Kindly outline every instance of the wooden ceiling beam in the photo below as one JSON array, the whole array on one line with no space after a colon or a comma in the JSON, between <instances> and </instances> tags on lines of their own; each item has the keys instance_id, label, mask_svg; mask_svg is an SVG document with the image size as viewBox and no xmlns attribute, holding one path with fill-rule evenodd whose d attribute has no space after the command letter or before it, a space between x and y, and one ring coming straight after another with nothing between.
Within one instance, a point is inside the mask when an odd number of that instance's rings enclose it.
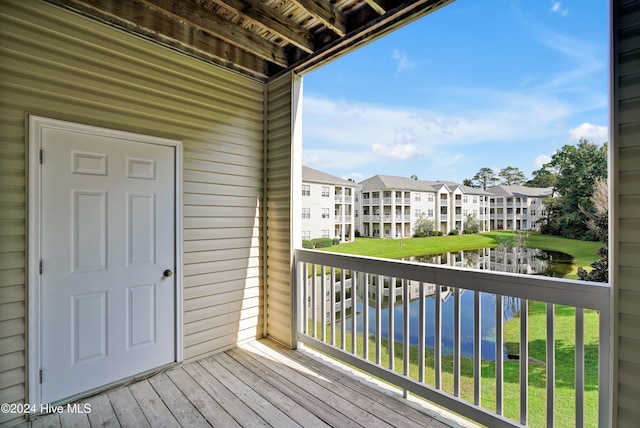
<instances>
[{"instance_id":1,"label":"wooden ceiling beam","mask_svg":"<svg viewBox=\"0 0 640 428\"><path fill-rule=\"evenodd\" d=\"M265 6L261 1L251 0L244 1L238 0L207 0L231 10L246 19L265 28L265 29L308 53L313 53L315 44L312 36L310 32L301 26L297 25L277 14L273 10Z\"/></svg>"},{"instance_id":2,"label":"wooden ceiling beam","mask_svg":"<svg viewBox=\"0 0 640 428\"><path fill-rule=\"evenodd\" d=\"M382 0L365 0L366 3L377 13L381 15L383 15L387 12L383 4Z\"/></svg>"},{"instance_id":3,"label":"wooden ceiling beam","mask_svg":"<svg viewBox=\"0 0 640 428\"><path fill-rule=\"evenodd\" d=\"M46 0L49 2L146 38L160 44L182 52L201 60L234 70L262 81L272 74L274 70L270 63L263 59L250 54L208 34L190 27L186 24L175 20L151 10L142 4L135 2L130 2L95 0Z\"/></svg>"},{"instance_id":4,"label":"wooden ceiling beam","mask_svg":"<svg viewBox=\"0 0 640 428\"><path fill-rule=\"evenodd\" d=\"M253 54L283 67L288 67L288 60L283 48L267 41L256 34L219 16L203 8L193 0L183 0L179 1L167 0L135 0L154 10L185 23L213 36ZM170 35L171 38L178 35Z\"/></svg>"},{"instance_id":5,"label":"wooden ceiling beam","mask_svg":"<svg viewBox=\"0 0 640 428\"><path fill-rule=\"evenodd\" d=\"M291 0L315 18L322 22L323 24L341 37L345 36L347 32L347 27L345 19L341 11L327 1L313 0Z\"/></svg>"}]
</instances>

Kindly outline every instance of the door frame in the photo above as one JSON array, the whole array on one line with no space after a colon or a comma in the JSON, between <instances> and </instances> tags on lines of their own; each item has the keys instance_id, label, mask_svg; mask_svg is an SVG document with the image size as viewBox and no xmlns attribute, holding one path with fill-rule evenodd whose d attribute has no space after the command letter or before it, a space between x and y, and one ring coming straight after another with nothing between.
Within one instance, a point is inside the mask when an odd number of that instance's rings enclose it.
<instances>
[{"instance_id":1,"label":"door frame","mask_svg":"<svg viewBox=\"0 0 640 428\"><path fill-rule=\"evenodd\" d=\"M41 185L41 164L42 130L46 128L65 130L172 147L175 151L175 185L174 189L175 243L175 321L174 353L176 362L183 362L183 250L182 227L182 169L183 149L181 141L82 124L27 114L28 130L28 181L27 185L28 239L27 271L28 294L27 351L28 403L40 409L41 401L41 390L40 375L42 346L41 335L42 310L40 269L42 232L41 203L42 194Z\"/></svg>"}]
</instances>

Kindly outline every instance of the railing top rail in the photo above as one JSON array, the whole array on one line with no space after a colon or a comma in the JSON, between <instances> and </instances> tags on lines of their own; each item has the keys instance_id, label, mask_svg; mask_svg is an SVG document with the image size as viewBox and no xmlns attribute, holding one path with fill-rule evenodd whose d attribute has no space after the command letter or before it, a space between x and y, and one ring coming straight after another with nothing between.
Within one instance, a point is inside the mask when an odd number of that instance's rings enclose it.
<instances>
[{"instance_id":1,"label":"railing top rail","mask_svg":"<svg viewBox=\"0 0 640 428\"><path fill-rule=\"evenodd\" d=\"M582 308L598 310L605 313L609 313L610 285L603 283L589 282L512 273L494 272L439 265L428 265L423 263L334 253L315 250L298 249L294 251L296 261L311 263L390 277L394 277L478 291Z\"/></svg>"}]
</instances>

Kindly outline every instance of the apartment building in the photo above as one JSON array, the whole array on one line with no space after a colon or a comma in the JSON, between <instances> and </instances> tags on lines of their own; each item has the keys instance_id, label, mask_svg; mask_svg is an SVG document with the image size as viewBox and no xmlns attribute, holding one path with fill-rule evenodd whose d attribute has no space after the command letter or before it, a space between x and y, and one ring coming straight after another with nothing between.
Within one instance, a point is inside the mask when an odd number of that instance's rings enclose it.
<instances>
[{"instance_id":1,"label":"apartment building","mask_svg":"<svg viewBox=\"0 0 640 428\"><path fill-rule=\"evenodd\" d=\"M310 240L316 238L338 238L342 242L355 239L354 198L358 187L356 183L307 167L302 166L302 239Z\"/></svg>"},{"instance_id":2,"label":"apartment building","mask_svg":"<svg viewBox=\"0 0 640 428\"><path fill-rule=\"evenodd\" d=\"M446 234L453 229L463 230L466 217L471 214L481 221L480 231L489 230L489 193L481 189L477 189L451 182L439 181L426 181L394 176L376 175L359 183L361 187L357 211L362 214L358 218L358 226L361 236L389 238L400 238L413 236L417 220L423 215L434 221L436 229Z\"/></svg>"},{"instance_id":3,"label":"apartment building","mask_svg":"<svg viewBox=\"0 0 640 428\"><path fill-rule=\"evenodd\" d=\"M546 216L544 203L544 199L554 195L553 188L534 188L522 186L513 186L499 185L486 190L491 194L490 201L490 227L494 230L539 230L539 221Z\"/></svg>"}]
</instances>

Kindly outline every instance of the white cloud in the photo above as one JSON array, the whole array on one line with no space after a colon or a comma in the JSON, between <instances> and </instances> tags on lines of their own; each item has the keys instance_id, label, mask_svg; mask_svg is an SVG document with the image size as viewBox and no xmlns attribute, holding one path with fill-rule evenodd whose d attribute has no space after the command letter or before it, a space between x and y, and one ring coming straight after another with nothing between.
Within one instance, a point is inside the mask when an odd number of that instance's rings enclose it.
<instances>
[{"instance_id":1,"label":"white cloud","mask_svg":"<svg viewBox=\"0 0 640 428\"><path fill-rule=\"evenodd\" d=\"M413 67L413 63L409 60L406 54L394 48L392 55L393 59L395 60L397 65L396 68L396 72L398 74L408 68Z\"/></svg>"},{"instance_id":2,"label":"white cloud","mask_svg":"<svg viewBox=\"0 0 640 428\"><path fill-rule=\"evenodd\" d=\"M365 177L363 174L356 172L352 172L340 177L346 180L353 179L356 183L361 181L365 179Z\"/></svg>"},{"instance_id":3,"label":"white cloud","mask_svg":"<svg viewBox=\"0 0 640 428\"><path fill-rule=\"evenodd\" d=\"M595 143L600 144L604 142L608 141L609 137L608 132L608 128L604 126L595 125L590 123L585 122L574 128L569 131L572 142L577 142L581 138L585 138Z\"/></svg>"},{"instance_id":4,"label":"white cloud","mask_svg":"<svg viewBox=\"0 0 640 428\"><path fill-rule=\"evenodd\" d=\"M540 154L542 155L537 156L534 161L536 166L538 170L539 169L545 164L551 161L551 156L544 154Z\"/></svg>"},{"instance_id":5,"label":"white cloud","mask_svg":"<svg viewBox=\"0 0 640 428\"><path fill-rule=\"evenodd\" d=\"M562 16L567 16L569 11L568 6L567 8L563 8L561 2L555 2L555 0L552 4L551 10L552 12L560 14Z\"/></svg>"},{"instance_id":6,"label":"white cloud","mask_svg":"<svg viewBox=\"0 0 640 428\"><path fill-rule=\"evenodd\" d=\"M404 160L412 158L420 154L420 150L416 145L412 144L406 144L398 143L390 145L376 143L372 145L372 151L378 156L382 158L389 158L397 160Z\"/></svg>"}]
</instances>

